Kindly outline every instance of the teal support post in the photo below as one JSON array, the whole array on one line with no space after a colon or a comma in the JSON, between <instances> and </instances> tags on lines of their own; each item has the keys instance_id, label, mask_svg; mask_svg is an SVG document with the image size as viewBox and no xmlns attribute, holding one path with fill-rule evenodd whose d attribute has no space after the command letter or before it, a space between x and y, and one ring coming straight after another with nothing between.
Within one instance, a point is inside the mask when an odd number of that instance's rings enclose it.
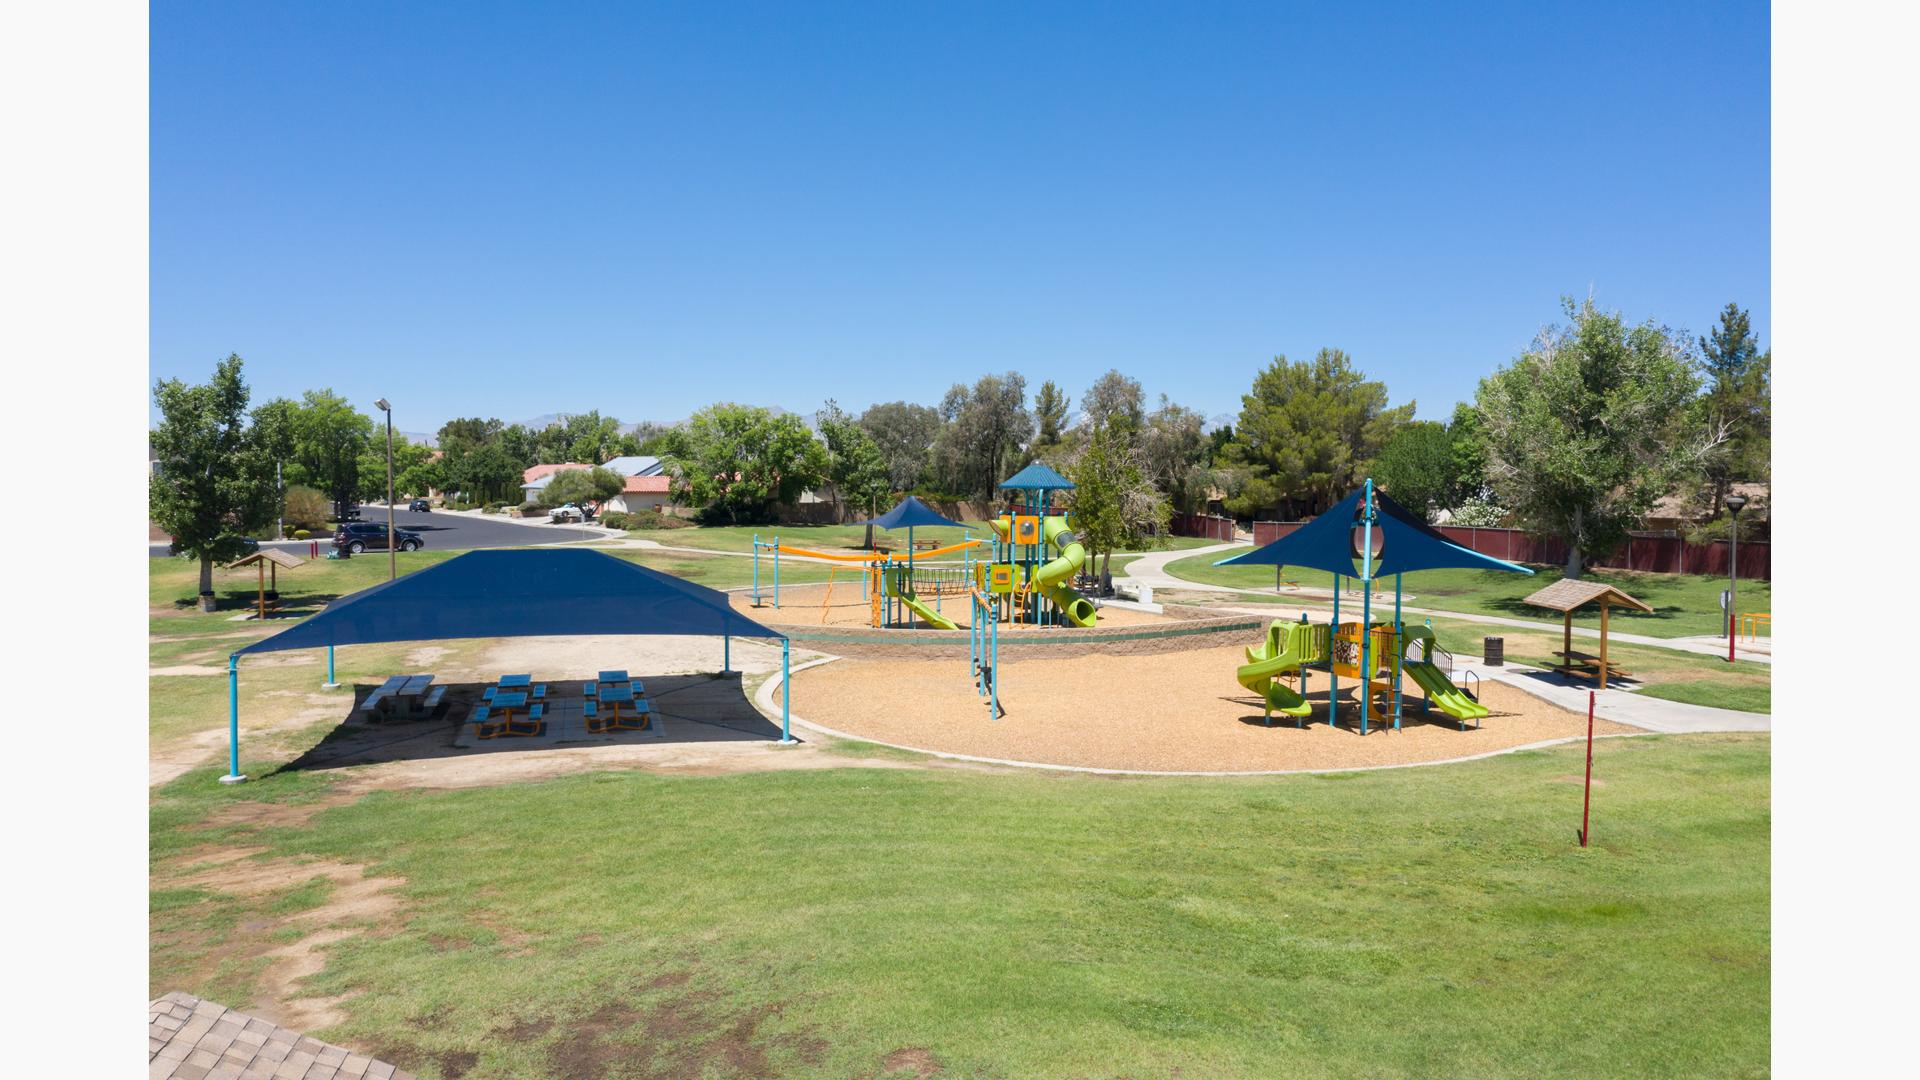
<instances>
[{"instance_id":1,"label":"teal support post","mask_svg":"<svg viewBox=\"0 0 1920 1080\"><path fill-rule=\"evenodd\" d=\"M732 672L730 661L730 632L723 634L723 666L721 670L721 674L731 674Z\"/></svg>"},{"instance_id":2,"label":"teal support post","mask_svg":"<svg viewBox=\"0 0 1920 1080\"><path fill-rule=\"evenodd\" d=\"M779 607L780 575L780 538L776 535L773 542L773 548L774 584L773 588L774 606L776 611Z\"/></svg>"},{"instance_id":3,"label":"teal support post","mask_svg":"<svg viewBox=\"0 0 1920 1080\"><path fill-rule=\"evenodd\" d=\"M322 688L327 689L335 689L339 686L335 674L335 667L334 646L330 645L327 648L327 676Z\"/></svg>"},{"instance_id":4,"label":"teal support post","mask_svg":"<svg viewBox=\"0 0 1920 1080\"><path fill-rule=\"evenodd\" d=\"M790 639L782 638L782 734L779 745L792 745L795 741L790 734Z\"/></svg>"},{"instance_id":5,"label":"teal support post","mask_svg":"<svg viewBox=\"0 0 1920 1080\"><path fill-rule=\"evenodd\" d=\"M1337 727L1337 706L1338 676L1334 666L1338 645L1337 636L1340 623L1340 600L1342 584L1341 577L1337 572L1334 576L1334 591L1332 621L1329 646L1329 666L1330 684L1328 718L1330 726Z\"/></svg>"},{"instance_id":6,"label":"teal support post","mask_svg":"<svg viewBox=\"0 0 1920 1080\"><path fill-rule=\"evenodd\" d=\"M753 537L753 549L752 586L751 595L754 606L759 606L761 597L760 590L760 577L759 572L761 543L757 532Z\"/></svg>"},{"instance_id":7,"label":"teal support post","mask_svg":"<svg viewBox=\"0 0 1920 1080\"><path fill-rule=\"evenodd\" d=\"M229 656L229 773L219 779L223 783L236 783L243 782L248 778L239 772L238 730L237 665L238 653Z\"/></svg>"},{"instance_id":8,"label":"teal support post","mask_svg":"<svg viewBox=\"0 0 1920 1080\"><path fill-rule=\"evenodd\" d=\"M1371 632L1370 616L1372 573L1372 550L1371 541L1373 514L1372 480L1367 479L1363 518L1363 541L1361 555L1363 606L1360 647L1361 709L1361 735L1367 734L1369 723L1369 706L1372 675Z\"/></svg>"},{"instance_id":9,"label":"teal support post","mask_svg":"<svg viewBox=\"0 0 1920 1080\"><path fill-rule=\"evenodd\" d=\"M1395 578L1394 641L1393 669L1394 689L1394 730L1401 730L1402 703L1401 668L1404 652L1404 630L1401 613L1401 599L1403 574L1396 573Z\"/></svg>"}]
</instances>

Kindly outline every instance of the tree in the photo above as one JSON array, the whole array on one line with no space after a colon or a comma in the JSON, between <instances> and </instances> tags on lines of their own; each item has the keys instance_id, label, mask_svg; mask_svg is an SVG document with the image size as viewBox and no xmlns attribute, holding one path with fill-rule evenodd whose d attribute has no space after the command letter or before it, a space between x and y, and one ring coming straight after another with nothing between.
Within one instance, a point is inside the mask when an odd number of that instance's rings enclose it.
<instances>
[{"instance_id":1,"label":"tree","mask_svg":"<svg viewBox=\"0 0 1920 1080\"><path fill-rule=\"evenodd\" d=\"M1705 461L1703 472L1706 484L1700 495L1707 518L1725 513L1724 500L1735 482L1764 480L1770 476L1770 350L1763 353L1752 331L1748 313L1730 302L1720 314L1719 325L1698 342L1707 382L1703 402L1708 426L1725 429L1726 439Z\"/></svg>"},{"instance_id":2,"label":"tree","mask_svg":"<svg viewBox=\"0 0 1920 1080\"><path fill-rule=\"evenodd\" d=\"M1138 431L1144 419L1144 396L1141 383L1120 373L1116 369L1111 369L1093 383L1083 396L1082 403L1085 422L1091 426L1117 426L1126 431Z\"/></svg>"},{"instance_id":3,"label":"tree","mask_svg":"<svg viewBox=\"0 0 1920 1080\"><path fill-rule=\"evenodd\" d=\"M1454 486L1453 442L1445 425L1434 421L1413 421L1401 427L1391 436L1374 461L1370 474L1379 486L1403 505L1430 520L1436 511L1453 505L1458 495Z\"/></svg>"},{"instance_id":4,"label":"tree","mask_svg":"<svg viewBox=\"0 0 1920 1080\"><path fill-rule=\"evenodd\" d=\"M360 470L362 457L372 442L374 427L372 419L354 409L345 399L328 389L307 391L291 415L291 456L299 475L289 477L319 488L334 502L337 514L344 514L360 495Z\"/></svg>"},{"instance_id":5,"label":"tree","mask_svg":"<svg viewBox=\"0 0 1920 1080\"><path fill-rule=\"evenodd\" d=\"M860 417L858 423L871 437L885 463L891 488L897 491L908 491L921 484L927 475L932 449L941 432L942 422L939 413L927 406L897 401L870 406Z\"/></svg>"},{"instance_id":6,"label":"tree","mask_svg":"<svg viewBox=\"0 0 1920 1080\"><path fill-rule=\"evenodd\" d=\"M176 378L157 382L154 397L163 417L150 436L157 465L149 483L149 517L173 538L175 549L200 560L199 594L202 610L213 611L212 568L215 562L227 562L246 552L248 535L272 525L282 505L269 427L245 422L249 391L242 379L243 360L230 353L206 385L190 385Z\"/></svg>"},{"instance_id":7,"label":"tree","mask_svg":"<svg viewBox=\"0 0 1920 1080\"><path fill-rule=\"evenodd\" d=\"M308 486L296 485L288 488L285 493L282 517L289 528L316 531L323 529L328 519L329 505L324 493Z\"/></svg>"},{"instance_id":8,"label":"tree","mask_svg":"<svg viewBox=\"0 0 1920 1080\"><path fill-rule=\"evenodd\" d=\"M1204 430L1205 418L1200 412L1174 404L1162 393L1157 409L1148 416L1138 438L1140 457L1146 477L1166 496L1173 510L1183 513L1192 513L1204 508L1211 483L1211 474L1207 468L1208 440Z\"/></svg>"},{"instance_id":9,"label":"tree","mask_svg":"<svg viewBox=\"0 0 1920 1080\"><path fill-rule=\"evenodd\" d=\"M1066 475L1076 486L1068 501L1074 529L1091 556L1100 559L1102 590L1111 588L1111 557L1115 550L1136 549L1156 542L1163 536L1171 513L1166 499L1146 476L1128 432L1124 428L1103 423L1092 426L1085 444L1068 464Z\"/></svg>"},{"instance_id":10,"label":"tree","mask_svg":"<svg viewBox=\"0 0 1920 1080\"><path fill-rule=\"evenodd\" d=\"M1025 448L1034 431L1034 419L1025 406L1025 378L1017 372L1009 372L1002 376L984 375L971 388L956 383L941 400L940 415L947 423L935 444L933 455L936 474L946 491L971 497L991 499L998 483L1026 463Z\"/></svg>"},{"instance_id":11,"label":"tree","mask_svg":"<svg viewBox=\"0 0 1920 1080\"><path fill-rule=\"evenodd\" d=\"M384 501L387 497L387 449L383 435L376 435L362 454L358 467L359 483L358 498L362 501ZM415 444L396 433L393 445L394 490L396 499L411 494L425 495L425 487L411 487L407 481L410 475L418 479L418 469L433 457L434 450L422 444Z\"/></svg>"},{"instance_id":12,"label":"tree","mask_svg":"<svg viewBox=\"0 0 1920 1080\"><path fill-rule=\"evenodd\" d=\"M702 507L702 517L731 524L771 520L776 505L795 503L803 492L823 482L828 464L826 450L798 417L788 414L776 416L767 409L733 404L716 404L694 415L684 430L675 433L669 457L675 467L677 492L685 503Z\"/></svg>"},{"instance_id":13,"label":"tree","mask_svg":"<svg viewBox=\"0 0 1920 1080\"><path fill-rule=\"evenodd\" d=\"M589 503L600 505L621 494L625 489L625 478L607 468L596 467L588 469L567 469L554 474L544 490L544 501L552 507L572 503L577 505Z\"/></svg>"},{"instance_id":14,"label":"tree","mask_svg":"<svg viewBox=\"0 0 1920 1080\"><path fill-rule=\"evenodd\" d=\"M1414 404L1387 409L1387 387L1355 370L1345 352L1329 348L1320 350L1312 362L1291 363L1281 355L1256 377L1251 392L1243 397L1242 413L1225 456L1238 473L1239 494L1229 497L1228 506L1234 513L1251 515L1287 504L1307 517L1329 507L1362 480L1364 468L1397 427L1411 418Z\"/></svg>"},{"instance_id":15,"label":"tree","mask_svg":"<svg viewBox=\"0 0 1920 1080\"><path fill-rule=\"evenodd\" d=\"M1054 381L1049 380L1042 383L1035 397L1034 412L1038 427L1035 443L1036 450L1057 445L1061 442L1071 401Z\"/></svg>"},{"instance_id":16,"label":"tree","mask_svg":"<svg viewBox=\"0 0 1920 1080\"><path fill-rule=\"evenodd\" d=\"M1487 454L1482 432L1483 425L1479 413L1470 402L1458 402L1446 429L1451 445L1450 449L1453 496L1454 501L1484 499L1489 492L1487 477Z\"/></svg>"},{"instance_id":17,"label":"tree","mask_svg":"<svg viewBox=\"0 0 1920 1080\"><path fill-rule=\"evenodd\" d=\"M867 511L869 518L879 512L881 504L893 491L886 460L870 435L830 399L816 416L817 427L825 443L829 461L828 476L842 499ZM872 548L872 527L869 523L866 534L866 547Z\"/></svg>"},{"instance_id":18,"label":"tree","mask_svg":"<svg viewBox=\"0 0 1920 1080\"><path fill-rule=\"evenodd\" d=\"M1691 408L1699 381L1686 343L1650 321L1629 327L1620 313L1599 312L1590 299L1578 305L1569 297L1562 304L1571 325L1543 330L1528 353L1481 381L1476 398L1494 491L1527 528L1563 539L1568 547L1566 577L1580 577L1586 553L1604 553L1618 544L1658 498L1699 469L1709 453L1724 440L1724 430L1709 427L1701 410Z\"/></svg>"}]
</instances>

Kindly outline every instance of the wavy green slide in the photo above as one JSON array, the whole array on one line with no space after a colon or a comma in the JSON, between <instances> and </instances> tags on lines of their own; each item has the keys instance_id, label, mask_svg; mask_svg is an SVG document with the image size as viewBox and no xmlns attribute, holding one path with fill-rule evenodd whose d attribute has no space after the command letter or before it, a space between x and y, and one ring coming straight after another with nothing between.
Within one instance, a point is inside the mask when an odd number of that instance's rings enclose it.
<instances>
[{"instance_id":1,"label":"wavy green slide","mask_svg":"<svg viewBox=\"0 0 1920 1080\"><path fill-rule=\"evenodd\" d=\"M1275 620L1269 626L1265 640L1259 645L1245 649L1249 663L1237 669L1237 679L1243 687L1262 696L1268 710L1299 718L1309 716L1310 704L1284 682L1284 676L1306 664L1324 660L1329 629L1311 624Z\"/></svg>"},{"instance_id":2,"label":"wavy green slide","mask_svg":"<svg viewBox=\"0 0 1920 1080\"><path fill-rule=\"evenodd\" d=\"M1069 529L1065 517L1048 515L1042 524L1043 540L1059 550L1061 556L1042 565L1033 572L1032 585L1044 598L1060 609L1069 623L1077 627L1091 627L1097 623L1097 608L1093 602L1066 584L1086 562L1087 554L1084 547ZM1002 518L991 518L988 522L1003 541L1008 539L1006 523Z\"/></svg>"},{"instance_id":3,"label":"wavy green slide","mask_svg":"<svg viewBox=\"0 0 1920 1080\"><path fill-rule=\"evenodd\" d=\"M897 575L890 573L886 575L885 587L887 594L897 599L922 620L937 629L949 630L958 629L958 625L943 616L917 599L915 592L909 587L903 587L901 583L904 573Z\"/></svg>"}]
</instances>

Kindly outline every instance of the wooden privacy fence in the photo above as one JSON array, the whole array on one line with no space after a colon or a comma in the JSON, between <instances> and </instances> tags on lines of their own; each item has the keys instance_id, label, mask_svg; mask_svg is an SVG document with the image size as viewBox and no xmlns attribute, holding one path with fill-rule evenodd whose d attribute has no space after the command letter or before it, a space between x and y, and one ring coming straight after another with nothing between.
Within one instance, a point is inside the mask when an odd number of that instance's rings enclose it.
<instances>
[{"instance_id":1,"label":"wooden privacy fence","mask_svg":"<svg viewBox=\"0 0 1920 1080\"><path fill-rule=\"evenodd\" d=\"M1615 551L1603 556L1587 558L1588 566L1651 572L1724 576L1729 572L1730 544L1725 541L1692 545L1679 536L1636 532ZM1566 545L1558 539L1537 536L1517 529L1446 526L1435 526L1436 530L1453 542L1480 553L1514 562L1559 565L1566 561ZM1739 546L1739 578L1760 580L1771 580L1770 543L1742 541ZM1253 538L1255 545L1266 545L1301 527L1305 522L1254 521Z\"/></svg>"},{"instance_id":2,"label":"wooden privacy fence","mask_svg":"<svg viewBox=\"0 0 1920 1080\"><path fill-rule=\"evenodd\" d=\"M1174 536L1206 538L1222 542L1231 542L1235 537L1235 523L1233 518L1214 515L1190 515L1174 514L1170 520L1169 531Z\"/></svg>"}]
</instances>

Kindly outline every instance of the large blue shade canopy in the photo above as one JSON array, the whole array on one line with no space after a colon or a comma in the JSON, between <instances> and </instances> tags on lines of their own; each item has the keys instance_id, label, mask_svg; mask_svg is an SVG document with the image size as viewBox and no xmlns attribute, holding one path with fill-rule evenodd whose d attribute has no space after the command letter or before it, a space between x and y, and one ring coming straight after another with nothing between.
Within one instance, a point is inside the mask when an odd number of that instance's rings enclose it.
<instances>
[{"instance_id":1,"label":"large blue shade canopy","mask_svg":"<svg viewBox=\"0 0 1920 1080\"><path fill-rule=\"evenodd\" d=\"M903 528L934 526L964 527L961 523L953 521L941 515L916 497L908 496L887 513L871 520L854 523L862 525L872 525L888 530Z\"/></svg>"},{"instance_id":2,"label":"large blue shade canopy","mask_svg":"<svg viewBox=\"0 0 1920 1080\"><path fill-rule=\"evenodd\" d=\"M1477 552L1452 542L1385 493L1375 490L1371 496L1378 515L1374 523L1376 557L1372 573L1373 578L1433 569L1458 568L1493 570L1531 574L1529 568ZM1305 567L1356 578L1354 529L1360 522L1368 491L1364 486L1297 530L1260 548L1218 561L1214 565L1281 565Z\"/></svg>"},{"instance_id":3,"label":"large blue shade canopy","mask_svg":"<svg viewBox=\"0 0 1920 1080\"><path fill-rule=\"evenodd\" d=\"M1021 470L1004 482L997 486L1002 490L1074 490L1076 485L1053 469L1041 462L1034 462Z\"/></svg>"},{"instance_id":4,"label":"large blue shade canopy","mask_svg":"<svg viewBox=\"0 0 1920 1080\"><path fill-rule=\"evenodd\" d=\"M238 654L372 643L472 638L597 635L723 635L770 638L785 637L733 610L725 594L600 552L581 549L478 550L342 598L307 620L240 650Z\"/></svg>"}]
</instances>

